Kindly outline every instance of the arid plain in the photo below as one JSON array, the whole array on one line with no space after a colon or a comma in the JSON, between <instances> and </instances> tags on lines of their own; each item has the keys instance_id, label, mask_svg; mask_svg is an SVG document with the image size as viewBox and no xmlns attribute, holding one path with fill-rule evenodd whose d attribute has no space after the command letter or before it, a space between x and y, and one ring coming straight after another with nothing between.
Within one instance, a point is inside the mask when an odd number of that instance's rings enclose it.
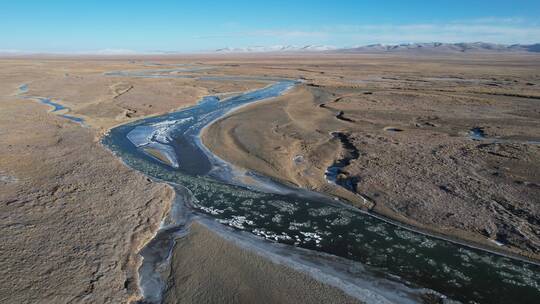
<instances>
[{"instance_id":1,"label":"arid plain","mask_svg":"<svg viewBox=\"0 0 540 304\"><path fill-rule=\"evenodd\" d=\"M302 80L301 84L283 96L243 107L205 128L202 142L219 156L241 168L256 171L283 182L340 197L355 206L427 232L538 261L540 255L540 56L532 54L467 54L447 56L425 56L346 54L261 54L123 58L7 58L0 60L0 196L2 244L0 248L1 285L0 300L6 303L45 302L92 302L115 303L139 299L137 276L140 248L154 235L174 196L169 186L155 182L130 169L98 142L109 128L145 117L194 105L202 96L220 94L228 95L265 86L269 82L252 78L245 80L215 81L201 76L267 76ZM255 299L269 303L358 302L345 293L226 241L197 223L189 235L177 243L172 258L171 282L165 301L248 303ZM170 68L172 64L187 64L198 68L181 74L191 77L161 79L124 77L106 73L114 71ZM350 160L336 179L350 181L349 190L327 181L325 170L340 158ZM34 97L47 97L69 109L52 112L50 106L39 103ZM84 119L83 125L64 118L62 113ZM200 293L194 287L212 283Z\"/></svg>"}]
</instances>

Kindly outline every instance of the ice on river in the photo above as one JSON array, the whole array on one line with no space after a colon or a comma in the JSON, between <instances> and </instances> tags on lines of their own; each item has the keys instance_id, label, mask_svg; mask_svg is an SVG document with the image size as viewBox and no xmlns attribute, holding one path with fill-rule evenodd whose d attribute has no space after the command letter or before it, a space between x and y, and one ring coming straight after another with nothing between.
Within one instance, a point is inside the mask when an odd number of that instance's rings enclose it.
<instances>
[{"instance_id":1,"label":"ice on river","mask_svg":"<svg viewBox=\"0 0 540 304\"><path fill-rule=\"evenodd\" d=\"M187 118L172 120L167 120L147 125L138 126L128 133L126 138L138 148L141 148L148 155L148 149L152 149L159 152L164 157L167 159L169 165L175 168L179 167L177 155L173 146L171 145L173 140L172 134L176 131L179 130L182 125L193 120L192 116ZM163 161L161 158L157 160Z\"/></svg>"}]
</instances>

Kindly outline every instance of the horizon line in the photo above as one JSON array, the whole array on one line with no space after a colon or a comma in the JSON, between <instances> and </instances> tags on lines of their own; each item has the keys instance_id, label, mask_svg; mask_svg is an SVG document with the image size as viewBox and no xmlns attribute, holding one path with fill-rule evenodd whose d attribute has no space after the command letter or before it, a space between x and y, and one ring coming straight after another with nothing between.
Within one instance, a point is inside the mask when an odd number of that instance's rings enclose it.
<instances>
[{"instance_id":1,"label":"horizon line","mask_svg":"<svg viewBox=\"0 0 540 304\"><path fill-rule=\"evenodd\" d=\"M34 50L4 49L0 49L0 55L11 55L15 56L34 55L73 55L116 56L143 55L170 55L218 53L273 53L294 52L319 53L375 46L401 46L427 44L455 45L464 44L485 44L504 47L519 46L530 46L539 45L540 42L532 43L498 43L482 41L465 42L448 42L432 41L430 42L385 43L374 43L345 46L339 46L319 44L307 44L303 45L287 44L259 45L240 47L234 47L228 46L210 49L192 51L170 50L149 50L145 51L120 48L108 48L93 50L70 51L64 50L56 51Z\"/></svg>"}]
</instances>

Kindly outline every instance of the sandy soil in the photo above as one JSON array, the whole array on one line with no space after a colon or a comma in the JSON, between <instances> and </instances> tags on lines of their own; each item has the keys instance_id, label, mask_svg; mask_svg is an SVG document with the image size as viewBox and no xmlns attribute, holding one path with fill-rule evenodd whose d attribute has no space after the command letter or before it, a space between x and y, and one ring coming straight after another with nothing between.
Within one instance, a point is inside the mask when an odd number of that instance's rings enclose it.
<instances>
[{"instance_id":1,"label":"sandy soil","mask_svg":"<svg viewBox=\"0 0 540 304\"><path fill-rule=\"evenodd\" d=\"M219 81L196 81L192 79L147 79L104 76L107 71L150 68L144 66L142 59L134 63L130 60L61 59L0 60L0 235L0 303L125 303L139 298L136 271L140 262L137 251L152 237L169 206L172 192L168 187L154 183L142 175L127 168L98 142L100 135L110 127L149 115L153 115L192 105L204 95L243 91L264 86L260 81L225 82ZM268 280L275 283L277 290L291 294L320 295L320 289L344 303L353 302L334 288L327 287L289 269L272 263L229 244L207 231L195 228L195 234L187 239L175 253L179 267L172 278L177 282L187 270L184 259L191 262L192 279L187 282L215 291L196 295L197 302L215 301L217 294L233 301L252 299L256 289ZM24 95L48 97L70 109L50 114L51 107L17 95L18 87L28 83L30 91ZM176 284L175 293L169 292L168 299L174 303L175 296L187 296L185 288L194 286ZM67 114L85 119L85 128L55 114ZM212 261L199 276L194 275L207 262L192 254L202 252ZM226 274L253 280L245 284L233 281ZM282 295L268 291L262 299L282 299ZM226 75L226 65L213 72L217 75ZM198 288L189 292L200 292L203 288ZM222 249L226 249L231 255L223 254ZM207 280L210 275L214 277L210 284ZM212 275L222 270L224 274Z\"/></svg>"},{"instance_id":2,"label":"sandy soil","mask_svg":"<svg viewBox=\"0 0 540 304\"><path fill-rule=\"evenodd\" d=\"M252 55L173 58L41 58L0 60L0 235L0 301L4 303L46 302L64 303L73 302L121 303L137 298L136 273L139 247L153 234L170 202L171 191L128 169L98 143L101 134L114 125L192 105L203 95L247 90L265 85L259 81L197 81L193 79L151 79L104 76L105 71L157 68L143 65L145 61L188 63L215 67L192 75L244 75L301 78L306 83L283 97L243 108L206 130L204 142L225 159L284 181L343 197L352 203L415 226L491 246L493 239L505 244L504 249L539 259L540 233L540 147L518 143L524 140L539 140L540 58L525 55L428 58L362 55ZM284 302L303 299L307 302L329 299L350 302L342 293L230 244L198 226L192 235L181 241L175 251L168 300L189 299L195 302L212 302L220 295L229 302L258 300ZM345 178L357 177L358 192L369 200L325 182L324 171L334 160L347 155L339 141L328 134L333 131L342 131L361 155L346 168ZM86 128L49 112L51 107L15 95L23 82L30 86L27 95L49 97L71 109L66 113L86 120ZM471 127L482 127L488 137L504 137L518 142L499 144L470 141L466 133Z\"/></svg>"},{"instance_id":3,"label":"sandy soil","mask_svg":"<svg viewBox=\"0 0 540 304\"><path fill-rule=\"evenodd\" d=\"M94 141L95 133L74 123L47 113L47 107L34 102L6 96L6 82L2 82L2 96L0 100L0 232L0 303L116 303L125 302L137 292L135 270L139 261L136 252L152 235L168 206L172 192L165 186L153 183L122 165L116 158Z\"/></svg>"},{"instance_id":4,"label":"sandy soil","mask_svg":"<svg viewBox=\"0 0 540 304\"><path fill-rule=\"evenodd\" d=\"M538 259L540 254L540 146L522 143L528 140L540 140L540 90L540 57L501 56L494 58L470 57L452 58L408 58L390 57L382 58L357 56L328 59L306 58L301 61L284 60L272 67L290 75L301 73L307 83L283 97L243 108L205 130L203 142L221 157L236 164L297 185L339 196L362 208L367 208L391 218L429 231ZM354 178L357 189L357 194L328 183L323 176L327 167L347 154L341 143L329 134L335 131L344 133L360 154L346 169L343 178ZM503 143L471 141L467 133L473 127L481 127L488 137L509 139ZM259 66L271 65L265 62Z\"/></svg>"},{"instance_id":5,"label":"sandy soil","mask_svg":"<svg viewBox=\"0 0 540 304\"><path fill-rule=\"evenodd\" d=\"M304 274L292 270L285 266L275 264L245 249L238 247L223 239L201 225L194 223L188 236L182 239L177 243L172 260L172 270L170 274L170 285L165 296L165 303L323 303L359 303L353 299L336 289L316 281Z\"/></svg>"},{"instance_id":6,"label":"sandy soil","mask_svg":"<svg viewBox=\"0 0 540 304\"><path fill-rule=\"evenodd\" d=\"M109 61L85 59L81 60L54 60L50 59L20 60L4 60L0 61L3 70L1 74L10 79L11 87L6 84L2 85L10 94L15 93L18 85L27 84L30 89L26 96L47 97L69 108L69 111L61 112L78 117L83 118L89 126L102 132L113 126L143 117L166 112L194 104L202 97L207 95L243 91L263 86L260 81L222 82L224 81L197 80L190 78L143 78L112 76L103 75L107 72L122 70L147 70L183 68L172 66L150 66L145 64L146 60L142 60L134 62L126 59ZM203 76L211 72L221 75L218 66L215 71L210 69L196 72L173 73L169 75ZM205 66L201 64L192 63L196 66Z\"/></svg>"}]
</instances>

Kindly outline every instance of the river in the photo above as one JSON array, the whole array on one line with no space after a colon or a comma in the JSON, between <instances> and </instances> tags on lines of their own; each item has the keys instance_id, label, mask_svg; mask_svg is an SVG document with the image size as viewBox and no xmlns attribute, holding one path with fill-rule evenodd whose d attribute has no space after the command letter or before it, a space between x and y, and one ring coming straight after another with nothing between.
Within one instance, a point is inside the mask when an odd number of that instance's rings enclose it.
<instances>
[{"instance_id":1,"label":"river","mask_svg":"<svg viewBox=\"0 0 540 304\"><path fill-rule=\"evenodd\" d=\"M485 303L538 303L540 299L540 267L534 264L422 234L394 224L351 207L345 203L318 193L282 185L256 173L237 169L215 155L201 144L200 135L202 129L227 113L244 105L284 94L298 83L292 80L256 78L273 82L268 86L223 100L216 96L205 97L195 106L155 117L146 118L111 129L101 142L131 167L157 180L167 182L176 189L177 197L174 206L155 238L140 252L144 259L140 272L140 285L145 299L150 302L159 302L166 283L156 269L168 261L175 239L189 233L189 221L196 219L256 250L264 251L307 269L321 268L318 279L329 282L364 301L375 303L418 303L428 294L442 302ZM116 77L185 77L170 74L164 69L129 72L116 72L108 75ZM213 80L242 81L250 77L209 77ZM255 182L245 183L246 175ZM308 260L301 255L310 256Z\"/></svg>"}]
</instances>

